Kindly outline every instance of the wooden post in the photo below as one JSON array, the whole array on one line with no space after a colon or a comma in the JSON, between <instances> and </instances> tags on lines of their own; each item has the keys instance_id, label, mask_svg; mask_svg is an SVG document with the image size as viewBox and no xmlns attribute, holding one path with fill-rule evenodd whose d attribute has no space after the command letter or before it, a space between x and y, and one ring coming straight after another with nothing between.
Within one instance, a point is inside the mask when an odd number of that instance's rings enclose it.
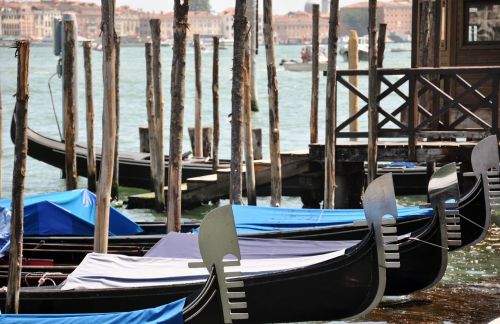
<instances>
[{"instance_id":1,"label":"wooden post","mask_svg":"<svg viewBox=\"0 0 500 324\"><path fill-rule=\"evenodd\" d=\"M116 98L116 125L115 148L113 174L111 194L111 199L118 199L119 191L119 140L120 118L120 112L119 85L120 55L120 44L121 42L120 37L117 37L116 46L115 78L116 78L115 84Z\"/></svg>"},{"instance_id":2,"label":"wooden post","mask_svg":"<svg viewBox=\"0 0 500 324\"><path fill-rule=\"evenodd\" d=\"M310 143L318 143L318 102L319 80L319 5L314 3L313 8L313 20L312 43L312 82L311 101L310 124Z\"/></svg>"},{"instance_id":3,"label":"wooden post","mask_svg":"<svg viewBox=\"0 0 500 324\"><path fill-rule=\"evenodd\" d=\"M182 148L183 134L184 112L185 88L186 42L186 35L188 27L188 18L189 4L188 0L175 0L174 5L174 23L173 28L174 38L171 77L171 110L170 133L169 167L168 188L168 198L167 231L180 231L181 225L181 195L182 173Z\"/></svg>"},{"instance_id":4,"label":"wooden post","mask_svg":"<svg viewBox=\"0 0 500 324\"><path fill-rule=\"evenodd\" d=\"M278 207L281 205L282 188L281 177L281 166L280 143L279 120L278 91L278 84L275 61L274 38L273 16L272 9L272 0L264 0L264 39L266 46L266 55L268 78L269 117L270 129L270 139L271 175L271 206Z\"/></svg>"},{"instance_id":5,"label":"wooden post","mask_svg":"<svg viewBox=\"0 0 500 324\"><path fill-rule=\"evenodd\" d=\"M199 158L203 157L203 152L202 125L202 91L201 68L201 53L199 33L194 35L195 65L195 84L196 88L195 99L195 120L194 143L194 156Z\"/></svg>"},{"instance_id":6,"label":"wooden post","mask_svg":"<svg viewBox=\"0 0 500 324\"><path fill-rule=\"evenodd\" d=\"M212 143L213 132L211 127L203 127L202 132L202 151L203 157L211 157ZM193 127L189 127L188 130L191 146L192 151L194 151L194 136L195 130Z\"/></svg>"},{"instance_id":7,"label":"wooden post","mask_svg":"<svg viewBox=\"0 0 500 324\"><path fill-rule=\"evenodd\" d=\"M337 67L336 63L338 43L338 22L339 0L330 0L330 7L329 31L328 50L328 64L326 110L325 159L325 174L324 197L324 208L329 209L334 208L336 184L335 176L336 158L335 154L336 144L336 121L337 117L336 82L336 75Z\"/></svg>"},{"instance_id":8,"label":"wooden post","mask_svg":"<svg viewBox=\"0 0 500 324\"><path fill-rule=\"evenodd\" d=\"M262 129L260 128L256 128L258 129L253 129L252 134L253 132L253 138L252 143L253 141L253 146L254 160L260 160L263 158L262 151Z\"/></svg>"},{"instance_id":9,"label":"wooden post","mask_svg":"<svg viewBox=\"0 0 500 324\"><path fill-rule=\"evenodd\" d=\"M139 127L139 152L144 153L150 153L149 146L149 128L147 127Z\"/></svg>"},{"instance_id":10,"label":"wooden post","mask_svg":"<svg viewBox=\"0 0 500 324\"><path fill-rule=\"evenodd\" d=\"M153 140L150 144L151 158L151 163L155 164L154 168L155 174L152 176L155 195L155 210L160 211L164 210L164 194L165 164L163 150L163 95L162 72L162 65L160 49L161 49L161 23L159 19L150 19L150 25L152 37L152 58L153 78L154 100L154 125ZM152 130L150 130L151 135Z\"/></svg>"},{"instance_id":11,"label":"wooden post","mask_svg":"<svg viewBox=\"0 0 500 324\"><path fill-rule=\"evenodd\" d=\"M257 52L256 51L258 45L257 43L259 37L255 35L258 34L258 16L257 5L259 0L248 0L247 4L248 6L249 34L250 40L250 78L251 100L251 111L259 111L258 94L256 86L256 56Z\"/></svg>"},{"instance_id":12,"label":"wooden post","mask_svg":"<svg viewBox=\"0 0 500 324\"><path fill-rule=\"evenodd\" d=\"M236 0L234 21L233 25L234 29L233 71L232 86L232 101L231 130L231 147L230 180L230 203L238 205L242 204L242 176L241 172L242 164L242 111L244 104L243 96L244 92L243 76L244 52L245 42L248 25L246 10L246 0Z\"/></svg>"},{"instance_id":13,"label":"wooden post","mask_svg":"<svg viewBox=\"0 0 500 324\"><path fill-rule=\"evenodd\" d=\"M76 42L74 28L75 21L67 20L63 22L64 34L63 49L63 61L63 106L65 113L65 164L66 186L66 190L74 190L77 186L76 149L76 112L77 95L76 91L77 73L75 69L76 51Z\"/></svg>"},{"instance_id":14,"label":"wooden post","mask_svg":"<svg viewBox=\"0 0 500 324\"><path fill-rule=\"evenodd\" d=\"M84 54L85 86L86 84L86 119L87 141L87 169L88 189L94 193L96 190L96 160L95 151L94 128L94 111L93 98L92 75L92 58L91 60L92 49L90 40L83 42Z\"/></svg>"},{"instance_id":15,"label":"wooden post","mask_svg":"<svg viewBox=\"0 0 500 324\"><path fill-rule=\"evenodd\" d=\"M19 292L21 277L22 262L24 205L24 182L26 171L27 143L27 128L29 91L28 87L29 63L29 41L25 40L21 40L16 42L18 54L18 67L16 101L15 112L17 127L16 125L15 144L15 155L13 175L12 194L11 234L10 241L9 266L7 294L6 299L6 313L18 313L19 307Z\"/></svg>"},{"instance_id":16,"label":"wooden post","mask_svg":"<svg viewBox=\"0 0 500 324\"><path fill-rule=\"evenodd\" d=\"M359 67L359 52L358 47L359 43L358 35L356 30L351 30L349 39L348 48L348 68L357 70ZM354 115L359 111L358 97L353 91L349 91L349 117ZM359 128L359 119L355 119L349 126L351 132L358 132ZM354 87L358 88L359 84L359 76L353 75L349 77L349 81ZM355 141L357 138L351 138L351 141Z\"/></svg>"},{"instance_id":17,"label":"wooden post","mask_svg":"<svg viewBox=\"0 0 500 324\"><path fill-rule=\"evenodd\" d=\"M385 49L385 40L386 36L387 24L383 23L379 25L378 37L377 42L377 67L379 68L383 68L384 57ZM378 82L379 86L378 93L380 93L380 81Z\"/></svg>"},{"instance_id":18,"label":"wooden post","mask_svg":"<svg viewBox=\"0 0 500 324\"><path fill-rule=\"evenodd\" d=\"M369 185L376 177L377 173L377 133L378 119L377 96L378 81L377 72L377 60L376 37L377 32L376 29L376 20L377 0L369 0L369 66L368 109L368 168L367 181Z\"/></svg>"},{"instance_id":19,"label":"wooden post","mask_svg":"<svg viewBox=\"0 0 500 324\"><path fill-rule=\"evenodd\" d=\"M102 20L101 27L103 50L103 117L102 154L97 191L97 202L96 221L94 237L94 252L101 253L107 253L108 248L109 220L111 188L113 173L116 127L116 100L115 83L116 79L115 75L116 61L116 36L114 20L114 15L115 9L114 4L115 0L102 0L101 4Z\"/></svg>"},{"instance_id":20,"label":"wooden post","mask_svg":"<svg viewBox=\"0 0 500 324\"><path fill-rule=\"evenodd\" d=\"M161 206L163 202L162 196L161 182L157 181L158 167L159 167L156 158L159 145L156 130L156 123L154 97L153 65L153 56L152 43L148 41L145 45L146 67L146 102L148 126L148 151L150 154L150 178L151 188L155 194L155 206Z\"/></svg>"},{"instance_id":21,"label":"wooden post","mask_svg":"<svg viewBox=\"0 0 500 324\"><path fill-rule=\"evenodd\" d=\"M433 10L433 25L431 29L433 38L432 43L432 52L433 67L440 67L440 49L441 41L442 7L442 1L434 1ZM432 91L432 99L431 112L433 115L437 113L439 109L440 102L440 98L438 94ZM440 80L440 75L436 74L431 76L433 82L437 87L441 87ZM432 124L432 129L437 130L439 129L439 124L440 118Z\"/></svg>"},{"instance_id":22,"label":"wooden post","mask_svg":"<svg viewBox=\"0 0 500 324\"><path fill-rule=\"evenodd\" d=\"M214 35L213 40L213 61L212 82L213 122L213 152L212 156L213 160L212 170L214 173L217 171L219 164L219 153L220 131L219 104L219 37Z\"/></svg>"},{"instance_id":23,"label":"wooden post","mask_svg":"<svg viewBox=\"0 0 500 324\"><path fill-rule=\"evenodd\" d=\"M253 145L252 122L252 106L251 108L252 99L250 75L250 47L249 40L247 39L245 48L244 71L244 130L245 152L245 165L246 187L246 192L248 203L248 205L257 205L256 194L255 170L254 163ZM249 17L253 17L250 14Z\"/></svg>"},{"instance_id":24,"label":"wooden post","mask_svg":"<svg viewBox=\"0 0 500 324\"><path fill-rule=\"evenodd\" d=\"M3 122L3 114L2 97L1 82L0 84L0 198L2 197L3 193L2 189L3 185L1 184L3 184L2 180L3 180L2 174L3 158L3 126L2 128Z\"/></svg>"}]
</instances>

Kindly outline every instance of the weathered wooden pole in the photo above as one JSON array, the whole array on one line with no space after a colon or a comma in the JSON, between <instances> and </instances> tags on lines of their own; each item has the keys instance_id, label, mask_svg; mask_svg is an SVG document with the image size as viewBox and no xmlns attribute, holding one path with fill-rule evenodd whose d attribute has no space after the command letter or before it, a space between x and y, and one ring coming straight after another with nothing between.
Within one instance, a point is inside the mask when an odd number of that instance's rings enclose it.
<instances>
[{"instance_id":1,"label":"weathered wooden pole","mask_svg":"<svg viewBox=\"0 0 500 324\"><path fill-rule=\"evenodd\" d=\"M255 35L258 34L258 19L257 4L259 0L248 0L247 3L248 7L247 12L248 13L249 29L248 37L250 37L250 77L251 99L251 111L259 111L258 94L256 86L256 79L255 75L256 71L256 50L258 45L257 43L259 37Z\"/></svg>"},{"instance_id":2,"label":"weathered wooden pole","mask_svg":"<svg viewBox=\"0 0 500 324\"><path fill-rule=\"evenodd\" d=\"M3 112L2 101L2 97L1 82L0 85L0 198L2 197L3 193L2 189L3 185L2 184L3 177L2 176L3 156L3 126L2 128L3 122Z\"/></svg>"},{"instance_id":3,"label":"weathered wooden pole","mask_svg":"<svg viewBox=\"0 0 500 324\"><path fill-rule=\"evenodd\" d=\"M256 193L255 170L254 164L253 143L252 120L252 106L251 108L252 99L250 75L250 48L249 40L247 39L245 48L244 71L244 134L245 156L245 164L246 192L248 205L257 205Z\"/></svg>"},{"instance_id":4,"label":"weathered wooden pole","mask_svg":"<svg viewBox=\"0 0 500 324\"><path fill-rule=\"evenodd\" d=\"M212 91L213 113L213 151L212 155L213 161L212 171L215 173L217 171L219 164L219 153L220 131L219 104L219 37L214 35L213 40L213 46L212 85Z\"/></svg>"},{"instance_id":5,"label":"weathered wooden pole","mask_svg":"<svg viewBox=\"0 0 500 324\"><path fill-rule=\"evenodd\" d=\"M383 23L378 25L380 26L379 27L377 43L377 68L383 68L384 59L385 47L385 40L386 36L387 24ZM377 81L377 96L380 94L381 90L381 81L379 78Z\"/></svg>"},{"instance_id":6,"label":"weathered wooden pole","mask_svg":"<svg viewBox=\"0 0 500 324\"><path fill-rule=\"evenodd\" d=\"M120 44L121 42L120 37L117 37L116 46L115 78L116 104L116 126L115 149L114 160L113 175L111 195L112 199L118 199L119 191L119 140L120 118L120 101L119 96L120 92L119 88L120 62Z\"/></svg>"},{"instance_id":7,"label":"weathered wooden pole","mask_svg":"<svg viewBox=\"0 0 500 324\"><path fill-rule=\"evenodd\" d=\"M153 59L152 42L146 42L145 45L146 67L146 103L148 127L148 150L150 153L151 164L150 162L150 178L151 188L155 194L155 206L161 205L163 201L159 193L160 187L160 183L156 180L158 165L153 158L157 155L156 150L157 152L158 145L155 122L156 122L154 106L154 93L153 70Z\"/></svg>"},{"instance_id":8,"label":"weathered wooden pole","mask_svg":"<svg viewBox=\"0 0 500 324\"><path fill-rule=\"evenodd\" d=\"M116 61L116 37L114 15L115 9L114 0L101 0L101 8L102 20L101 27L103 51L103 117L102 154L97 191L97 200L96 221L94 237L94 252L101 253L107 253L108 248L109 220L111 189L113 173L116 129L116 100L115 83L116 79L115 75Z\"/></svg>"},{"instance_id":9,"label":"weathered wooden pole","mask_svg":"<svg viewBox=\"0 0 500 324\"><path fill-rule=\"evenodd\" d=\"M95 151L94 128L94 111L93 98L92 75L92 58L91 60L92 49L90 40L83 42L84 56L85 83L86 97L86 119L87 141L87 169L88 189L94 193L96 190L96 158Z\"/></svg>"},{"instance_id":10,"label":"weathered wooden pole","mask_svg":"<svg viewBox=\"0 0 500 324\"><path fill-rule=\"evenodd\" d=\"M230 175L230 203L238 205L242 204L242 176L241 172L242 166L242 112L244 104L244 91L243 76L244 54L245 41L248 25L246 9L247 0L236 0L234 21L233 25L234 31L233 70L232 93L231 138L231 152Z\"/></svg>"},{"instance_id":11,"label":"weathered wooden pole","mask_svg":"<svg viewBox=\"0 0 500 324\"><path fill-rule=\"evenodd\" d=\"M194 141L194 157L203 157L203 153L202 116L202 90L201 61L201 57L200 38L198 33L193 36L194 40L195 62L195 86L196 90L195 97L195 118Z\"/></svg>"},{"instance_id":12,"label":"weathered wooden pole","mask_svg":"<svg viewBox=\"0 0 500 324\"><path fill-rule=\"evenodd\" d=\"M153 75L154 103L154 131L149 131L154 133L152 143L150 140L151 162L155 164L154 169L155 173L153 176L153 184L155 195L155 208L158 212L164 210L164 203L165 199L164 194L165 164L163 150L163 89L162 78L161 43L161 23L159 19L150 19L150 25L152 37L152 47L153 61L152 59Z\"/></svg>"},{"instance_id":13,"label":"weathered wooden pole","mask_svg":"<svg viewBox=\"0 0 500 324\"><path fill-rule=\"evenodd\" d=\"M77 113L76 109L77 97L76 89L77 77L77 73L75 64L76 56L76 44L75 21L70 20L63 21L64 34L63 47L64 45L63 56L63 106L65 113L65 164L66 190L71 190L76 189L77 185L76 150L76 123Z\"/></svg>"},{"instance_id":14,"label":"weathered wooden pole","mask_svg":"<svg viewBox=\"0 0 500 324\"><path fill-rule=\"evenodd\" d=\"M24 193L24 180L26 172L27 142L27 131L28 107L29 91L28 87L29 63L29 41L21 40L16 42L18 61L17 87L15 113L16 123L15 146L15 156L13 173L12 196L11 233L10 241L9 264L8 282L5 313L18 313L19 307L19 292L21 277L23 246Z\"/></svg>"},{"instance_id":15,"label":"weathered wooden pole","mask_svg":"<svg viewBox=\"0 0 500 324\"><path fill-rule=\"evenodd\" d=\"M270 128L270 140L271 176L271 206L275 207L279 207L281 203L282 190L281 175L280 135L279 124L278 84L275 61L274 36L274 32L272 6L272 0L264 0L264 39L266 46L266 57L268 77L269 118Z\"/></svg>"},{"instance_id":16,"label":"weathered wooden pole","mask_svg":"<svg viewBox=\"0 0 500 324\"><path fill-rule=\"evenodd\" d=\"M330 7L329 31L328 50L328 60L326 109L325 142L325 174L324 197L324 208L329 209L334 208L335 202L335 198L336 182L335 178L336 158L335 154L336 144L336 120L337 116L336 83L336 75L337 67L336 63L338 43L338 34L339 24L338 22L339 0L330 0Z\"/></svg>"},{"instance_id":17,"label":"weathered wooden pole","mask_svg":"<svg viewBox=\"0 0 500 324\"><path fill-rule=\"evenodd\" d=\"M368 169L367 180L369 185L377 176L377 133L378 119L377 96L378 92L377 61L376 34L377 36L376 23L377 0L369 0L369 66L368 109Z\"/></svg>"},{"instance_id":18,"label":"weathered wooden pole","mask_svg":"<svg viewBox=\"0 0 500 324\"><path fill-rule=\"evenodd\" d=\"M182 152L183 130L184 116L186 51L186 35L188 27L188 20L189 4L188 0L175 0L174 5L174 17L173 30L174 38L171 77L171 110L170 133L169 167L168 188L168 198L167 231L180 231L181 223L181 195L182 173Z\"/></svg>"},{"instance_id":19,"label":"weathered wooden pole","mask_svg":"<svg viewBox=\"0 0 500 324\"><path fill-rule=\"evenodd\" d=\"M348 68L356 70L359 68L359 55L358 44L359 40L358 35L356 30L351 30L350 33L348 47ZM349 90L349 115L350 117L356 114L359 110L358 96L353 92ZM359 83L359 76L355 75L351 75L348 82L358 89ZM358 132L359 128L359 119L355 119L349 126L351 132ZM357 138L351 138L350 141L355 141Z\"/></svg>"},{"instance_id":20,"label":"weathered wooden pole","mask_svg":"<svg viewBox=\"0 0 500 324\"><path fill-rule=\"evenodd\" d=\"M312 81L311 100L310 123L310 143L318 143L318 104L319 82L319 5L314 3L313 8L313 20L312 43Z\"/></svg>"}]
</instances>

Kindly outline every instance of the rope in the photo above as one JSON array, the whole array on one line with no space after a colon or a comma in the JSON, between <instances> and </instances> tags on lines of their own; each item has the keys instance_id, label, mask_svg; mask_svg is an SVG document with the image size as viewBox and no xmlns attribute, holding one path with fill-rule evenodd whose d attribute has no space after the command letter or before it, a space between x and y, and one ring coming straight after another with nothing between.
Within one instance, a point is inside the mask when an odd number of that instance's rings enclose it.
<instances>
[{"instance_id":1,"label":"rope","mask_svg":"<svg viewBox=\"0 0 500 324\"><path fill-rule=\"evenodd\" d=\"M487 230L487 228L486 228L466 217L461 214L458 214L458 216L459 216L471 223L479 228L481 228L483 230Z\"/></svg>"},{"instance_id":2,"label":"rope","mask_svg":"<svg viewBox=\"0 0 500 324\"><path fill-rule=\"evenodd\" d=\"M56 119L56 123L61 141L63 141L63 138L58 118L56 113L55 108L52 91L51 86L51 81L53 77L59 74L60 73L56 72L50 77L48 81L48 85L51 101L55 119Z\"/></svg>"},{"instance_id":3,"label":"rope","mask_svg":"<svg viewBox=\"0 0 500 324\"><path fill-rule=\"evenodd\" d=\"M447 247L444 247L436 244L421 240L417 238L413 237L410 237L407 239L412 240L424 243L429 245L435 247L445 250L447 250Z\"/></svg>"}]
</instances>

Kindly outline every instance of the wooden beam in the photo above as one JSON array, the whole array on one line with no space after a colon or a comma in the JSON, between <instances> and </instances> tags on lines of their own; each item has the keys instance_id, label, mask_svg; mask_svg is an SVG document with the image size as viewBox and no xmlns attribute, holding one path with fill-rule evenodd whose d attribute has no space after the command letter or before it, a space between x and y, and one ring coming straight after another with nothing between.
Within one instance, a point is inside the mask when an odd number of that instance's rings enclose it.
<instances>
[{"instance_id":1,"label":"wooden beam","mask_svg":"<svg viewBox=\"0 0 500 324\"><path fill-rule=\"evenodd\" d=\"M77 73L75 64L76 56L76 42L75 21L71 20L63 21L64 34L63 47L64 45L63 56L63 107L65 114L65 164L66 190L74 190L77 186L76 149L76 132L77 112L76 108L77 102L77 94L76 90L77 78Z\"/></svg>"},{"instance_id":2,"label":"wooden beam","mask_svg":"<svg viewBox=\"0 0 500 324\"><path fill-rule=\"evenodd\" d=\"M250 48L249 40L247 39L245 48L244 71L244 131L245 163L246 192L248 205L257 205L256 193L255 172L254 162L253 145L252 122L252 106L251 108L252 99L250 75Z\"/></svg>"},{"instance_id":3,"label":"wooden beam","mask_svg":"<svg viewBox=\"0 0 500 324\"><path fill-rule=\"evenodd\" d=\"M348 68L350 69L357 70L359 67L359 48L358 50L359 40L358 35L356 30L351 30L350 33L348 47ZM355 115L359 110L358 97L353 91L349 91L349 116L351 117ZM359 85L359 75L350 75L349 78L349 82L353 87L357 89ZM349 130L352 132L357 132L359 129L359 123L358 119L354 119L353 121L349 123ZM351 140L355 140L354 138Z\"/></svg>"},{"instance_id":4,"label":"wooden beam","mask_svg":"<svg viewBox=\"0 0 500 324\"><path fill-rule=\"evenodd\" d=\"M155 209L161 212L164 208L164 193L165 165L163 149L163 94L162 71L161 48L161 21L158 19L151 19L150 23L152 43L152 52L153 58L152 62L153 72L154 114L154 123L153 142L150 142L151 162L155 164L154 169L155 173L153 176L155 196Z\"/></svg>"},{"instance_id":5,"label":"wooden beam","mask_svg":"<svg viewBox=\"0 0 500 324\"><path fill-rule=\"evenodd\" d=\"M256 58L258 43L258 4L259 0L248 0L247 3L248 7L249 27L249 32L248 37L250 37L250 82L251 92L251 111L259 111L258 93L256 85Z\"/></svg>"},{"instance_id":6,"label":"wooden beam","mask_svg":"<svg viewBox=\"0 0 500 324\"><path fill-rule=\"evenodd\" d=\"M97 199L96 222L94 236L94 252L101 253L107 253L108 248L109 220L111 188L113 172L116 129L116 98L115 85L116 79L115 75L116 61L116 37L114 15L115 9L114 0L101 0L101 7L102 20L101 27L103 51L103 119L102 154L97 192Z\"/></svg>"},{"instance_id":7,"label":"wooden beam","mask_svg":"<svg viewBox=\"0 0 500 324\"><path fill-rule=\"evenodd\" d=\"M219 164L219 154L220 132L219 102L219 37L214 35L213 40L213 59L212 70L212 91L213 113L213 150L212 157L213 161L212 170L214 173L217 171Z\"/></svg>"},{"instance_id":8,"label":"wooden beam","mask_svg":"<svg viewBox=\"0 0 500 324\"><path fill-rule=\"evenodd\" d=\"M378 92L377 61L376 37L377 33L376 26L377 0L369 0L369 85L368 89L369 93L368 100L368 161L367 181L369 185L377 176L377 139L378 117L378 113L377 96Z\"/></svg>"},{"instance_id":9,"label":"wooden beam","mask_svg":"<svg viewBox=\"0 0 500 324\"><path fill-rule=\"evenodd\" d=\"M312 86L311 93L310 128L310 143L318 143L318 103L319 81L319 5L314 3L313 8L313 19L312 26L313 24L312 41Z\"/></svg>"},{"instance_id":10,"label":"wooden beam","mask_svg":"<svg viewBox=\"0 0 500 324\"><path fill-rule=\"evenodd\" d=\"M192 35L194 39L195 75L195 112L194 143L194 156L200 158L204 156L203 153L202 116L202 92L201 59L200 37L199 34Z\"/></svg>"},{"instance_id":11,"label":"wooden beam","mask_svg":"<svg viewBox=\"0 0 500 324\"><path fill-rule=\"evenodd\" d=\"M85 82L86 96L86 115L87 147L87 173L88 189L95 193L97 184L96 181L96 157L95 150L94 127L94 108L93 97L92 74L92 50L91 41L83 41L84 57Z\"/></svg>"},{"instance_id":12,"label":"wooden beam","mask_svg":"<svg viewBox=\"0 0 500 324\"><path fill-rule=\"evenodd\" d=\"M15 144L14 153L15 157L14 164L12 190L12 204L11 227L8 282L5 313L18 313L19 309L19 293L21 277L22 263L24 205L24 182L26 171L27 145L27 130L29 89L28 85L29 73L29 61L30 45L28 40L21 40L16 42L18 62L16 102L15 110L16 124Z\"/></svg>"},{"instance_id":13,"label":"wooden beam","mask_svg":"<svg viewBox=\"0 0 500 324\"><path fill-rule=\"evenodd\" d=\"M174 23L173 28L174 38L171 77L171 110L170 133L169 166L168 186L167 223L167 232L174 231L179 232L181 227L181 219L182 155L183 127L184 121L185 81L186 69L186 36L188 25L189 0L175 0L174 5Z\"/></svg>"},{"instance_id":14,"label":"wooden beam","mask_svg":"<svg viewBox=\"0 0 500 324\"><path fill-rule=\"evenodd\" d=\"M336 63L338 44L339 22L339 0L330 0L330 7L329 31L328 50L328 63L326 104L325 147L325 173L324 196L324 208L329 209L334 208L336 184L335 179L336 155L335 156L336 146L336 127L337 105L336 94L337 90L336 73L337 67Z\"/></svg>"},{"instance_id":15,"label":"wooden beam","mask_svg":"<svg viewBox=\"0 0 500 324\"><path fill-rule=\"evenodd\" d=\"M234 40L233 61L232 96L231 133L231 160L230 167L231 171L230 178L230 200L231 204L242 204L242 176L241 172L242 164L242 111L244 103L243 96L243 67L245 40L248 26L246 7L246 0L236 0L234 22Z\"/></svg>"},{"instance_id":16,"label":"wooden beam","mask_svg":"<svg viewBox=\"0 0 500 324\"><path fill-rule=\"evenodd\" d=\"M114 163L113 172L113 176L111 194L112 199L118 200L119 190L119 140L120 118L120 106L119 93L120 95L119 85L120 73L119 75L120 67L120 47L121 41L120 37L117 37L116 46L115 76L115 86L116 114L116 127L115 146Z\"/></svg>"},{"instance_id":17,"label":"wooden beam","mask_svg":"<svg viewBox=\"0 0 500 324\"><path fill-rule=\"evenodd\" d=\"M271 166L271 207L279 207L281 204L282 189L281 172L280 140L279 117L278 84L275 61L274 36L273 16L272 7L272 0L264 0L264 37L266 46L266 57L268 77L269 116L270 130L270 142L269 146L270 150Z\"/></svg>"}]
</instances>

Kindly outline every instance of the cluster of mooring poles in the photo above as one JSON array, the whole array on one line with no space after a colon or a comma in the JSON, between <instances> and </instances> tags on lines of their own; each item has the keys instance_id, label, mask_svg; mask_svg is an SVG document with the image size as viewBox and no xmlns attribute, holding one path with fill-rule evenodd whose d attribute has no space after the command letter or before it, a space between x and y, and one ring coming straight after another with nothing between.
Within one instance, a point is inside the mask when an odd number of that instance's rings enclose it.
<instances>
[{"instance_id":1,"label":"cluster of mooring poles","mask_svg":"<svg viewBox=\"0 0 500 324\"><path fill-rule=\"evenodd\" d=\"M108 248L110 198L118 196L119 66L120 41L115 32L115 0L101 0L102 23L101 27L103 54L103 117L102 156L98 182L97 178L94 142L94 108L92 90L92 78L91 43L83 42L85 70L87 138L88 187L97 192L97 205L94 244L94 252L106 253ZM233 71L232 85L230 198L231 204L242 204L242 194L245 187L249 204L256 204L253 140L254 134L251 121L251 111L259 110L255 86L255 54L258 49L257 3L253 0L235 0ZM186 38L188 24L189 0L175 0L173 32L174 37L171 76L171 109L169 166L168 170L167 231L180 231L181 212L182 150L185 94ZM15 141L15 160L12 191L12 229L7 306L7 312L15 313L18 309L22 247L23 217L23 192L27 146L29 41L21 40L16 42L18 62L18 75L15 116L17 123ZM153 18L150 22L152 42L145 45L147 83L146 89L148 124L147 141L151 159L151 180L156 199L155 209L164 210L165 163L163 151L163 96L161 46L161 21ZM272 0L264 0L263 15L268 83L271 174L271 206L280 207L282 194L278 86L275 58ZM327 85L326 98L325 177L324 208L334 208L335 198L336 95L336 68L339 0L330 0ZM63 98L65 110L66 186L68 190L76 188L77 171L76 166L76 43L75 20L63 20L64 37L63 48ZM385 33L385 25L380 26L378 52L376 42L376 0L369 0L369 103L368 180L372 181L376 176L377 158L377 96L381 90L377 76L377 68L382 67ZM313 5L313 61L310 127L310 143L316 143L318 139L319 5ZM196 97L195 101L194 156L199 159L210 154L210 145L204 145L202 121L201 57L199 36L195 34ZM213 137L213 172L219 167L219 143L220 139L218 66L219 62L219 37L214 37L212 93L213 99L213 133L207 132L206 138ZM357 68L357 36L351 33L350 68ZM351 116L357 113L357 101L352 96L350 112ZM245 150L245 186L242 179L243 164L243 150ZM0 92L0 119L1 115L1 96ZM358 129L354 123L352 130Z\"/></svg>"}]
</instances>

